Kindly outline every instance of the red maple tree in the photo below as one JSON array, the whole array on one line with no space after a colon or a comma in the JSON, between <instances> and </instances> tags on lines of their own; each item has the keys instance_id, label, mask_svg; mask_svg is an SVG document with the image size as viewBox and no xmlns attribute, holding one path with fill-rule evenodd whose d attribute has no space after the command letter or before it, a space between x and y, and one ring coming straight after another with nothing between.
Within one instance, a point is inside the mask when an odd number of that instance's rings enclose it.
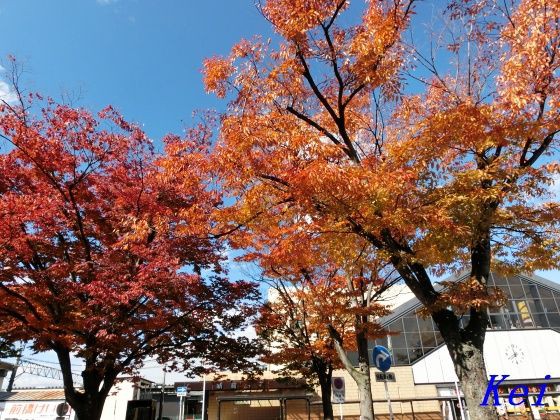
<instances>
[{"instance_id":1,"label":"red maple tree","mask_svg":"<svg viewBox=\"0 0 560 420\"><path fill-rule=\"evenodd\" d=\"M147 357L157 357L160 362L168 361L192 372L198 369L197 358L204 357L210 365L240 370L252 364L245 359L256 351L246 338L234 338L228 333L244 326L253 313L252 301L257 293L252 283L230 282L220 264L223 258L222 245L212 234L212 213L220 202L219 193L210 187L207 169L208 138L204 130L193 129L187 138L166 137L166 157L158 155L147 136L138 126L127 122L110 106L97 114L42 100L38 95L20 96L19 105L0 104L0 135L6 146L0 158L0 335L8 340L29 342L35 351L55 351L62 371L66 398L81 420L98 420L108 393L118 375L136 371ZM83 360L82 384L76 383L72 374L71 354Z\"/></svg>"}]
</instances>

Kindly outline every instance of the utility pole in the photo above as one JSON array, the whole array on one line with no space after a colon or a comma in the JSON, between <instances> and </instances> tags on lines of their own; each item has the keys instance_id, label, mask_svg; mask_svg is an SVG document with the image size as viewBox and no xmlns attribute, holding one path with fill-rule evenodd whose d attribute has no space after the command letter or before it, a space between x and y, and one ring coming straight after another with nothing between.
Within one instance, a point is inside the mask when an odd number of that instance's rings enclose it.
<instances>
[{"instance_id":1,"label":"utility pole","mask_svg":"<svg viewBox=\"0 0 560 420\"><path fill-rule=\"evenodd\" d=\"M162 383L161 390L159 404L159 411L158 420L162 420L163 416L163 407L165 390L166 382L166 372L164 369L163 381L163 385Z\"/></svg>"}]
</instances>

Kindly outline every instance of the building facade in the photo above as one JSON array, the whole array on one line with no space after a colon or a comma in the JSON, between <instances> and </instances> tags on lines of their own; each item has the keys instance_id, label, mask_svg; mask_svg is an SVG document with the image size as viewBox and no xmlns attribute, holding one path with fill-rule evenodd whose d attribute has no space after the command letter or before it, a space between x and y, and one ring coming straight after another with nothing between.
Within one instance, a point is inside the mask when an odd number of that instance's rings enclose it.
<instances>
[{"instance_id":1,"label":"building facade","mask_svg":"<svg viewBox=\"0 0 560 420\"><path fill-rule=\"evenodd\" d=\"M544 417L560 419L560 317L560 285L540 277L532 275L505 276L492 274L489 287L500 287L508 298L505 307L489 311L490 325L486 337L484 352L488 375L496 375L500 379L508 375L501 385L498 411L504 416L537 419ZM430 318L423 318L417 314L422 305L407 289L397 285L387 300L393 304L391 315L381 319L381 323L391 334L385 338L370 343L370 356L375 345L383 345L390 350L394 362L389 377L381 375L372 367L372 388L376 418L388 418L389 410L387 395L391 401L392 412L397 418L467 420L468 415L451 359L441 336ZM208 419L227 420L241 418L249 420L270 419L319 419L321 415L319 390L291 389L287 392L276 389L258 390L225 389L213 383L207 388L205 409ZM349 420L359 418L359 396L357 387L346 370L337 370L332 376L343 378L345 385L345 404L335 404L334 411ZM518 405L509 404L508 393L518 384L528 385L530 397ZM543 407L532 407L544 381ZM469 275L464 273L446 281L464 281ZM201 418L201 412L197 412L192 418ZM468 323L468 314L460 322ZM350 358L356 360L356 354L349 353ZM387 384L388 395L384 392Z\"/></svg>"},{"instance_id":2,"label":"building facade","mask_svg":"<svg viewBox=\"0 0 560 420\"><path fill-rule=\"evenodd\" d=\"M7 363L0 361L0 390L2 390L6 387L8 382L9 382L9 378L14 367L12 364Z\"/></svg>"},{"instance_id":3,"label":"building facade","mask_svg":"<svg viewBox=\"0 0 560 420\"><path fill-rule=\"evenodd\" d=\"M75 414L69 405L65 402L64 391L60 389L30 389L28 390L20 390L12 392L0 392L0 420L75 420Z\"/></svg>"},{"instance_id":4,"label":"building facade","mask_svg":"<svg viewBox=\"0 0 560 420\"><path fill-rule=\"evenodd\" d=\"M490 324L485 340L484 355L488 375L495 375L499 380L508 375L502 384L499 410L502 414L519 415L536 418L544 414L560 417L560 309L560 285L535 275L523 275L507 276L492 274L488 286L500 288L508 298L506 305L498 309L489 310ZM460 390L450 356L437 329L430 318L424 318L416 314L421 306L419 301L413 298L395 308L392 314L381 320L382 324L392 335L374 342L372 346L378 344L389 348L393 356L397 378L392 391L407 398L428 393L441 397L456 396ZM512 387L519 384L527 384L532 395L522 405L511 405L507 396ZM456 417L457 406L450 407L450 402L440 403L440 411L450 418ZM535 402L542 383L546 383L546 392L543 400L544 406L539 408L529 405ZM398 372L406 372L412 376L414 388L402 387ZM462 282L468 275L464 274L449 280ZM468 315L464 315L461 322L468 323Z\"/></svg>"},{"instance_id":5,"label":"building facade","mask_svg":"<svg viewBox=\"0 0 560 420\"><path fill-rule=\"evenodd\" d=\"M500 387L499 412L504 416L520 418L560 418L560 285L534 275L505 276L492 274L489 286L501 288L508 298L505 307L489 311L490 323L484 347L487 373L501 379L508 374ZM388 378L372 367L372 387L376 417L388 418L389 411L388 396L393 414L400 418L428 419L439 418L453 420L469 418L450 356L440 334L430 318L423 318L417 314L422 304L400 285L387 301L394 302L392 314L379 321L392 334L370 343L370 356L375 345L383 345L390 350L394 363ZM206 391L206 418L224 420L243 418L248 420L271 419L320 419L321 409L318 390L292 389L288 391L276 389L258 390L228 389L227 381L220 385L212 381ZM343 378L345 385L345 404L335 404L334 411L347 419L359 419L358 388L345 370L334 371L333 376ZM518 384L528 385L530 397L518 405L509 404L508 393ZM544 381L543 407L532 407ZM469 275L463 274L446 281L463 281ZM201 418L202 413L197 411L191 418ZM468 323L468 314L460 322ZM349 353L350 358L356 360L356 354ZM203 395L195 397L199 402ZM195 390L200 386L192 384ZM384 392L387 384L388 395Z\"/></svg>"}]
</instances>

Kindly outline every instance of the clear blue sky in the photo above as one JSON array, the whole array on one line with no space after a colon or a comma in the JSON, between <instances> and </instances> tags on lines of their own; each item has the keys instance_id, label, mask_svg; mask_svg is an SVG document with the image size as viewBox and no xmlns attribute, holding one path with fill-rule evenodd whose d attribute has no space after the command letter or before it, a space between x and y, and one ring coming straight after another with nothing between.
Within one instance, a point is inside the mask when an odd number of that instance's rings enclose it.
<instances>
[{"instance_id":1,"label":"clear blue sky","mask_svg":"<svg viewBox=\"0 0 560 420\"><path fill-rule=\"evenodd\" d=\"M224 107L213 96L204 94L201 71L203 58L218 54L226 54L231 46L240 39L257 33L270 35L269 23L258 13L253 0L210 0L206 1L174 0L0 0L0 58L11 54L24 63L28 71L24 82L25 86L59 99L62 91L81 92L80 105L97 109L109 104L116 106L129 120L144 123L147 133L157 141L166 132L179 130L183 127L182 120L188 123L194 109Z\"/></svg>"}]
</instances>

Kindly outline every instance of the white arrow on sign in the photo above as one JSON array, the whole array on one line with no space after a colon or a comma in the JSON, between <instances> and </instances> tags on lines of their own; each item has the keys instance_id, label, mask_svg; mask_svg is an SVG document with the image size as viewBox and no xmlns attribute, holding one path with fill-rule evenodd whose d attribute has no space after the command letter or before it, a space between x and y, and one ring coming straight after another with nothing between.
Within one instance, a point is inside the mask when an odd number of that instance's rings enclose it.
<instances>
[{"instance_id":1,"label":"white arrow on sign","mask_svg":"<svg viewBox=\"0 0 560 420\"><path fill-rule=\"evenodd\" d=\"M389 357L389 354L388 354L384 352L381 352L377 355L376 360L376 365L379 366L383 362ZM381 362L380 360L381 357Z\"/></svg>"}]
</instances>

